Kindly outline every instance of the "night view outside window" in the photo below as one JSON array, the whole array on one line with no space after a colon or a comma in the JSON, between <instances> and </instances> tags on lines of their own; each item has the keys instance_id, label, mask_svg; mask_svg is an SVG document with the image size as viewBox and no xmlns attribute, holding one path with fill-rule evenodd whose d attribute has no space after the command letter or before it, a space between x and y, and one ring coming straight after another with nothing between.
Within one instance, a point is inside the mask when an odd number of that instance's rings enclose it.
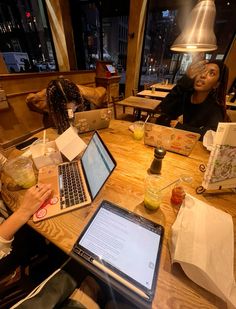
<instances>
[{"instance_id":1,"label":"night view outside window","mask_svg":"<svg viewBox=\"0 0 236 309\"><path fill-rule=\"evenodd\" d=\"M129 0L123 1L117 1L111 5L110 0L97 1L77 0L79 1L69 0L70 6L76 53L78 69L95 69L97 60L102 60L111 62L117 69L119 74L122 75L121 83L124 83L125 79L126 62L127 54L128 30Z\"/></svg>"},{"instance_id":2,"label":"night view outside window","mask_svg":"<svg viewBox=\"0 0 236 309\"><path fill-rule=\"evenodd\" d=\"M28 72L53 71L57 69L50 31L45 14L44 2L41 0L16 0L8 1L0 0L0 51L6 64L9 73Z\"/></svg>"},{"instance_id":3,"label":"night view outside window","mask_svg":"<svg viewBox=\"0 0 236 309\"><path fill-rule=\"evenodd\" d=\"M170 82L174 83L185 73L186 69L191 61L191 54L177 53L170 50L171 45L180 33L180 30L188 16L188 13L197 2L198 1L183 1L175 2L150 0L148 6L146 26L144 38L142 59L140 69L140 86L142 86L146 83L159 82ZM215 0L216 10L215 32L217 40L218 49L205 55L206 59L224 59L236 31L235 17L236 7L236 1Z\"/></svg>"}]
</instances>

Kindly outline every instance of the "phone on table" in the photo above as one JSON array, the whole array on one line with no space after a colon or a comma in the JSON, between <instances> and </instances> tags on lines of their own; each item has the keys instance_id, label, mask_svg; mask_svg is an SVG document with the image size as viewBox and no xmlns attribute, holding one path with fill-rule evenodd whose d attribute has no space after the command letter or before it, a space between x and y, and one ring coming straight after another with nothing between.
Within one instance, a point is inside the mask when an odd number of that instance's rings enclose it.
<instances>
[{"instance_id":1,"label":"phone on table","mask_svg":"<svg viewBox=\"0 0 236 309\"><path fill-rule=\"evenodd\" d=\"M16 144L16 149L21 150L23 150L30 146L31 144L37 140L39 139L37 137L33 137L29 139L17 145Z\"/></svg>"}]
</instances>

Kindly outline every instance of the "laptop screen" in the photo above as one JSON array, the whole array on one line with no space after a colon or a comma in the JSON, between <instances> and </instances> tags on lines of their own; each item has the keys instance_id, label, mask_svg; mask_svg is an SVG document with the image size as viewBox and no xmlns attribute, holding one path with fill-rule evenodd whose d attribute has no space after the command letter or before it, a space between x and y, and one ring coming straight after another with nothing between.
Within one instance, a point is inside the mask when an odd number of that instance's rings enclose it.
<instances>
[{"instance_id":1,"label":"laptop screen","mask_svg":"<svg viewBox=\"0 0 236 309\"><path fill-rule=\"evenodd\" d=\"M115 161L106 147L99 136L97 132L95 132L92 137L81 159L83 170L87 180L88 186L89 187L92 199L94 199L109 176L112 172L116 165Z\"/></svg>"}]
</instances>

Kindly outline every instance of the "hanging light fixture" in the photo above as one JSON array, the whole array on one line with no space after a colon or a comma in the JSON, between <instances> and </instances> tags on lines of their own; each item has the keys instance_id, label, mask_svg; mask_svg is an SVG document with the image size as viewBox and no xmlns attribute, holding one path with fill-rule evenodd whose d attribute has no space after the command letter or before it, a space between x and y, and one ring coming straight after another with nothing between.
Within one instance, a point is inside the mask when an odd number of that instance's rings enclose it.
<instances>
[{"instance_id":1,"label":"hanging light fixture","mask_svg":"<svg viewBox=\"0 0 236 309\"><path fill-rule=\"evenodd\" d=\"M216 38L214 32L214 23L215 19L216 11L214 0L199 0L195 7L191 11L185 27L181 34L177 38L173 44L170 49L174 51L181 52L199 52L212 51L217 49Z\"/></svg>"}]
</instances>

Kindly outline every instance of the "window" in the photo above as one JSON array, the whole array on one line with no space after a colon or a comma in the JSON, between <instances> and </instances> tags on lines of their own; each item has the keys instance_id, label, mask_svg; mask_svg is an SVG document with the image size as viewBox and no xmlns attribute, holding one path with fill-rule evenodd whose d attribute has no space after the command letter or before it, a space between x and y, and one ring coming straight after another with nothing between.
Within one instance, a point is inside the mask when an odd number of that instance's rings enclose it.
<instances>
[{"instance_id":1,"label":"window","mask_svg":"<svg viewBox=\"0 0 236 309\"><path fill-rule=\"evenodd\" d=\"M149 2L146 25L144 37L143 51L140 74L140 85L151 82L161 82L167 79L171 82L175 82L185 72L188 65L191 61L191 55L187 54L172 52L170 49L171 45L180 33L180 27L187 17L187 11L189 12L193 6L188 8L186 7L187 1L182 1L182 6L173 4L169 1L160 1L150 0ZM216 10L215 32L217 40L218 48L216 51L206 54L206 59L223 59L228 50L234 35L236 29L234 17L236 10L236 1L215 0ZM192 5L195 5L197 1L192 1ZM172 3L176 3L174 0Z\"/></svg>"},{"instance_id":2,"label":"window","mask_svg":"<svg viewBox=\"0 0 236 309\"><path fill-rule=\"evenodd\" d=\"M8 1L0 0L0 51L2 54L8 69L10 73L25 72L54 71L57 69L54 50L51 38L51 35L44 9L44 3L40 0L28 0Z\"/></svg>"},{"instance_id":3,"label":"window","mask_svg":"<svg viewBox=\"0 0 236 309\"><path fill-rule=\"evenodd\" d=\"M78 69L96 69L96 62L98 59L112 62L117 69L122 78L120 82L123 86L122 92L124 92L125 74L126 66L127 50L128 36L127 38L128 29L129 1L125 0L116 1L111 5L110 0L104 0L100 1L92 0L77 0L79 1L70 0L70 5L74 38Z\"/></svg>"}]
</instances>

